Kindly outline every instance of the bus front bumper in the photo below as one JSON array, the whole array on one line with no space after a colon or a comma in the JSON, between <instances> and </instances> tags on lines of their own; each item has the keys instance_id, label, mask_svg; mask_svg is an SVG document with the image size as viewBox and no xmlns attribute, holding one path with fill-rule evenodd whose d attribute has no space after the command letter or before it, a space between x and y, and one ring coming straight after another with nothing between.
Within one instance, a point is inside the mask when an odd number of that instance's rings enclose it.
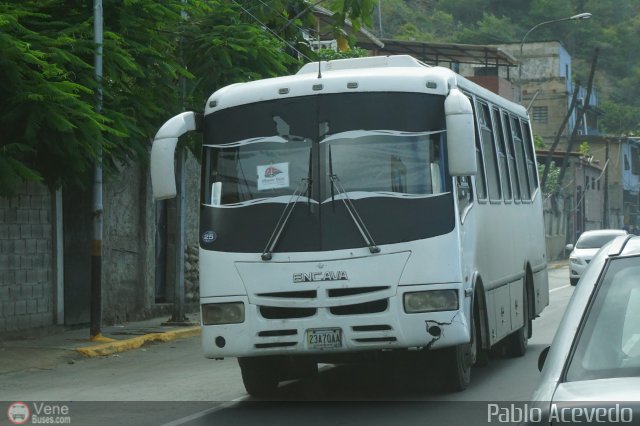
<instances>
[{"instance_id":1,"label":"bus front bumper","mask_svg":"<svg viewBox=\"0 0 640 426\"><path fill-rule=\"evenodd\" d=\"M459 284L455 286L439 284L435 285L405 286L399 287L396 294L385 299L386 303L364 304L364 308L351 308L357 305L307 308L303 307L281 308L267 310L263 307L250 304L247 296L201 298L201 305L243 302L244 320L235 324L202 325L202 343L205 356L209 358L239 357L246 356L314 354L325 355L363 351L406 349L437 349L470 342L469 319L464 307L469 305ZM459 296L458 310L416 313L406 313L402 296L406 293L441 289L455 289Z\"/></svg>"}]
</instances>

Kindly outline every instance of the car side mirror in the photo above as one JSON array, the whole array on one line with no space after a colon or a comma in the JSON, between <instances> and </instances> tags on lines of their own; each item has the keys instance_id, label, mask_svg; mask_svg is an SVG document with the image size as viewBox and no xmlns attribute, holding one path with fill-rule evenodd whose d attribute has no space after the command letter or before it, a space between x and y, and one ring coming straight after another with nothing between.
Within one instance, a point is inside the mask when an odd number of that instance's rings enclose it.
<instances>
[{"instance_id":1,"label":"car side mirror","mask_svg":"<svg viewBox=\"0 0 640 426\"><path fill-rule=\"evenodd\" d=\"M542 371L543 368L550 349L550 346L547 346L547 347L543 349L538 358L538 370L541 371Z\"/></svg>"},{"instance_id":2,"label":"car side mirror","mask_svg":"<svg viewBox=\"0 0 640 426\"><path fill-rule=\"evenodd\" d=\"M568 251L572 251L574 247L574 245L572 244L568 244L565 246L565 250Z\"/></svg>"}]
</instances>

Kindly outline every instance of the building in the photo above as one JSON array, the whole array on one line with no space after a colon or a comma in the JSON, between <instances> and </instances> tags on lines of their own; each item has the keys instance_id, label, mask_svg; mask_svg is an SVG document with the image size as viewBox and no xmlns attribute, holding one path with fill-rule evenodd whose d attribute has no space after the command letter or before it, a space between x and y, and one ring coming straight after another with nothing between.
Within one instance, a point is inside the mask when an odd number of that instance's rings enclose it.
<instances>
[{"instance_id":1,"label":"building","mask_svg":"<svg viewBox=\"0 0 640 426\"><path fill-rule=\"evenodd\" d=\"M373 43L364 41L357 45L370 51L375 55L409 55L429 65L447 67L488 89L512 101L519 102L519 88L512 83L512 72L518 65L518 61L510 54L499 47L493 46L460 44L452 43L439 43L382 39L383 47L378 46Z\"/></svg>"},{"instance_id":2,"label":"building","mask_svg":"<svg viewBox=\"0 0 640 426\"><path fill-rule=\"evenodd\" d=\"M601 112L598 108L598 91L592 87L588 102L586 102L587 89L580 83L572 80L572 58L559 41L546 41L541 42L501 44L497 46L518 58L521 64L516 79L521 90L521 104L528 108L532 121L532 127L534 134L542 138L547 148L551 148L559 134L557 150L564 151L568 148L570 136L578 121L578 115L582 113L582 120L575 134L578 136L599 134L597 120ZM573 96L576 91L576 106L567 119ZM574 141L571 151L579 151ZM566 125L562 125L566 118Z\"/></svg>"},{"instance_id":3,"label":"building","mask_svg":"<svg viewBox=\"0 0 640 426\"><path fill-rule=\"evenodd\" d=\"M620 228L640 227L640 138L588 135L583 137L579 140L588 143L592 157L601 164L606 165L603 176L604 184L607 190L603 205L604 219L603 227Z\"/></svg>"}]
</instances>

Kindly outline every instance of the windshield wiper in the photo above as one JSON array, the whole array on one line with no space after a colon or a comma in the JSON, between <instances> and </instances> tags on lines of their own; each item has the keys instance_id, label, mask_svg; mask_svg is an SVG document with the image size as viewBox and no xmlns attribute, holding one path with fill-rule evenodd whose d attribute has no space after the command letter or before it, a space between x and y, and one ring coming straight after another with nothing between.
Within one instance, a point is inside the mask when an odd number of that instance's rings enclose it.
<instances>
[{"instance_id":1,"label":"windshield wiper","mask_svg":"<svg viewBox=\"0 0 640 426\"><path fill-rule=\"evenodd\" d=\"M379 253L380 249L376 244L362 219L358 213L352 201L349 197L346 190L342 185L337 175L333 173L331 150L331 145L329 145L329 176L331 183L331 190L332 202L335 202L334 192L334 188L338 190L338 195L342 195L342 200L348 212L368 247L371 253Z\"/></svg>"},{"instance_id":2,"label":"windshield wiper","mask_svg":"<svg viewBox=\"0 0 640 426\"><path fill-rule=\"evenodd\" d=\"M298 185L288 201L271 235L261 256L262 261L271 260L273 251L280 238L285 227L296 205L303 193L305 193L311 185L311 181L307 177L300 180Z\"/></svg>"}]
</instances>

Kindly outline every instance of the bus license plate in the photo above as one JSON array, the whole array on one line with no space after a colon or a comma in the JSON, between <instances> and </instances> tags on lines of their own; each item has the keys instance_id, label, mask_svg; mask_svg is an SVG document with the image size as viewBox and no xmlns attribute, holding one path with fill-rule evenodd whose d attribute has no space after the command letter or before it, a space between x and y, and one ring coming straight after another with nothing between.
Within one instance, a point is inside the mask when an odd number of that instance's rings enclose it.
<instances>
[{"instance_id":1,"label":"bus license plate","mask_svg":"<svg viewBox=\"0 0 640 426\"><path fill-rule=\"evenodd\" d=\"M333 349L342 347L342 334L340 328L328 328L324 329L307 329L307 346L311 349Z\"/></svg>"}]
</instances>

